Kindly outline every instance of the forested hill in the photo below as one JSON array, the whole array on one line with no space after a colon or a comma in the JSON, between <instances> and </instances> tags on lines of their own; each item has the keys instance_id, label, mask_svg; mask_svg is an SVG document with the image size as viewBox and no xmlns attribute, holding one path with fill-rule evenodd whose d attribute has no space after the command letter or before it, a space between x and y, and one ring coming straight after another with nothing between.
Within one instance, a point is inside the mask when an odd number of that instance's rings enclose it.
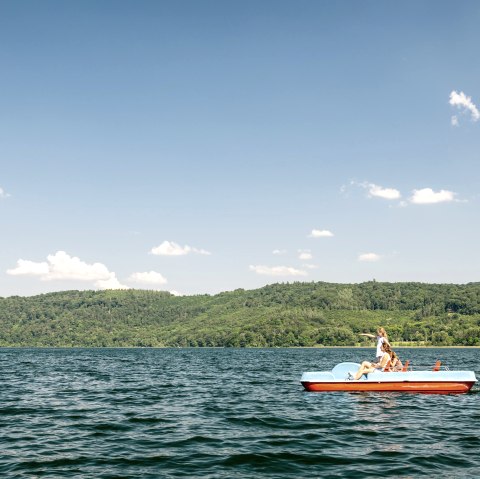
<instances>
[{"instance_id":1,"label":"forested hill","mask_svg":"<svg viewBox=\"0 0 480 479\"><path fill-rule=\"evenodd\" d=\"M274 284L255 290L237 290L216 295L174 296L168 293L137 290L71 291L45 294L31 297L18 297L0 298L0 346L108 347L113 346L223 346L227 347L306 346L326 346L367 344L358 332L374 332L377 326L382 325L387 329L391 341L427 345L480 345L480 282L463 285L408 283L383 283L373 281L359 284L307 283Z\"/></svg>"}]
</instances>

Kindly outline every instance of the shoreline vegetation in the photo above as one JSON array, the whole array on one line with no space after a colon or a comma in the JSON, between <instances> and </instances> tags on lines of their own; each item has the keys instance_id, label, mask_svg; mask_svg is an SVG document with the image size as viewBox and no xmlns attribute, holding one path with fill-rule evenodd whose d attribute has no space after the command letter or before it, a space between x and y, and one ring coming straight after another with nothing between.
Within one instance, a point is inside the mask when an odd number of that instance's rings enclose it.
<instances>
[{"instance_id":1,"label":"shoreline vegetation","mask_svg":"<svg viewBox=\"0 0 480 479\"><path fill-rule=\"evenodd\" d=\"M394 347L457 347L480 346L480 283L457 284L387 283L371 281L358 284L343 284L319 282L276 283L254 290L238 290L212 295L174 296L167 292L139 290L69 291L26 297L14 296L0 299L0 347L317 347L373 347L373 340L359 338L359 332L374 332L378 326L384 326Z\"/></svg>"},{"instance_id":2,"label":"shoreline vegetation","mask_svg":"<svg viewBox=\"0 0 480 479\"><path fill-rule=\"evenodd\" d=\"M321 350L332 349L368 349L375 351L375 346L326 346L318 345L316 346L265 346L261 347L257 346L241 346L237 347L225 346L142 346L0 346L0 350L23 349L56 349L60 350L64 349L68 350L95 349L163 349L167 350L174 349L236 349L298 349L317 349ZM391 345L394 350L410 349L480 349L480 346L438 346L436 345L422 346L412 344L411 346L399 346Z\"/></svg>"}]
</instances>

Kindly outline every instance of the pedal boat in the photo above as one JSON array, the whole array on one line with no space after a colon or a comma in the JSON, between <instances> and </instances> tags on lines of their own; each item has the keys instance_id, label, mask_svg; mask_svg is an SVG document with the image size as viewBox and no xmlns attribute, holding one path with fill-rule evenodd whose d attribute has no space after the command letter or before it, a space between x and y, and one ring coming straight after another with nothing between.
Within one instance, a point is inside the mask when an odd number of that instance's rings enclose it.
<instances>
[{"instance_id":1,"label":"pedal boat","mask_svg":"<svg viewBox=\"0 0 480 479\"><path fill-rule=\"evenodd\" d=\"M361 364L347 362L338 364L331 371L317 372L304 372L301 378L301 383L306 390L312 392L331 392L336 391L359 392L367 391L384 392L402 392L448 394L457 393L467 393L477 381L474 371L460 371L440 370L440 362L438 361L432 370L420 370L416 371L405 369L399 372L387 371L375 371L363 376L358 380L349 379L349 375L354 376Z\"/></svg>"}]
</instances>

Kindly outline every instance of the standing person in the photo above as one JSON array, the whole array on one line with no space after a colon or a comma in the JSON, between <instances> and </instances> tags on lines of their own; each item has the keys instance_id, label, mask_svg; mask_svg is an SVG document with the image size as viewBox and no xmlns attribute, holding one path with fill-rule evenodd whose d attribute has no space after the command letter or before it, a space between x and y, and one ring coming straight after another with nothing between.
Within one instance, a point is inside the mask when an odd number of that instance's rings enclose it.
<instances>
[{"instance_id":1,"label":"standing person","mask_svg":"<svg viewBox=\"0 0 480 479\"><path fill-rule=\"evenodd\" d=\"M388 339L387 333L383 327L379 327L377 330L377 336L372 335L374 334L364 333L360 333L360 335L372 338L377 340L376 353L376 358L375 362L378 363L380 362L384 353L382 349L382 345L385 343L389 345L390 346Z\"/></svg>"}]
</instances>

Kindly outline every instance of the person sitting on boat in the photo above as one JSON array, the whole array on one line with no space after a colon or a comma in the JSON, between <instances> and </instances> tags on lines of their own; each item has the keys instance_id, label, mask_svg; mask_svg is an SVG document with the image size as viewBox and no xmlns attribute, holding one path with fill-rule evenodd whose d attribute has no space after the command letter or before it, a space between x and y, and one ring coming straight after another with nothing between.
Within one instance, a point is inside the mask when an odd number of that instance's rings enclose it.
<instances>
[{"instance_id":1,"label":"person sitting on boat","mask_svg":"<svg viewBox=\"0 0 480 479\"><path fill-rule=\"evenodd\" d=\"M382 346L382 344L386 343L390 345L387 334L384 328L380 326L377 330L377 336L372 335L374 334L366 333L360 333L361 336L365 336L377 340L376 355L376 357L375 362L379 363L383 355Z\"/></svg>"},{"instance_id":2,"label":"person sitting on boat","mask_svg":"<svg viewBox=\"0 0 480 479\"><path fill-rule=\"evenodd\" d=\"M396 353L392 350L391 351L391 360L390 369L395 372L402 371L403 367L402 361L400 359Z\"/></svg>"},{"instance_id":3,"label":"person sitting on boat","mask_svg":"<svg viewBox=\"0 0 480 479\"><path fill-rule=\"evenodd\" d=\"M384 342L381 347L382 353L383 354L379 362L375 362L363 361L360 367L353 377L349 372L349 379L357 380L361 378L362 375L371 373L376 370L380 371L384 371L386 367L390 365L391 359L391 355L392 351L388 343Z\"/></svg>"}]
</instances>

